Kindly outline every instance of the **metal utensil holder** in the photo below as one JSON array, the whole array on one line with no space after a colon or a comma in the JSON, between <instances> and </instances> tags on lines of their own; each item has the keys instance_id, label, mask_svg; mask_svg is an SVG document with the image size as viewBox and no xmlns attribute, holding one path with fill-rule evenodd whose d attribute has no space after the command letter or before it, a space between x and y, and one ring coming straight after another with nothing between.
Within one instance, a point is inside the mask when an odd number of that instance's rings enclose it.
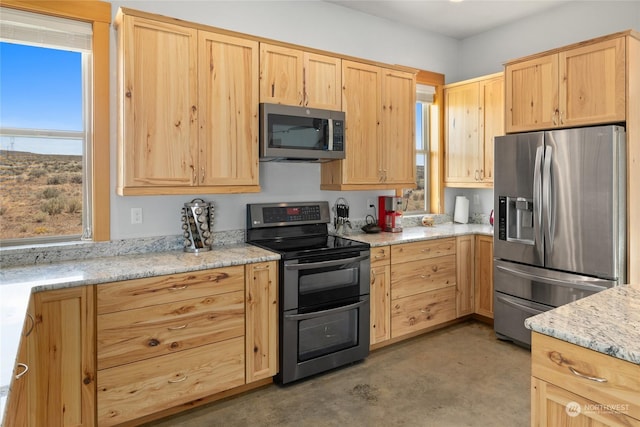
<instances>
[{"instance_id":1,"label":"metal utensil holder","mask_svg":"<svg viewBox=\"0 0 640 427\"><path fill-rule=\"evenodd\" d=\"M212 230L214 215L214 210L213 203L208 203L201 199L195 199L188 203L184 203L182 210L182 229L184 238L183 243L185 252L199 252L210 251L213 243Z\"/></svg>"}]
</instances>

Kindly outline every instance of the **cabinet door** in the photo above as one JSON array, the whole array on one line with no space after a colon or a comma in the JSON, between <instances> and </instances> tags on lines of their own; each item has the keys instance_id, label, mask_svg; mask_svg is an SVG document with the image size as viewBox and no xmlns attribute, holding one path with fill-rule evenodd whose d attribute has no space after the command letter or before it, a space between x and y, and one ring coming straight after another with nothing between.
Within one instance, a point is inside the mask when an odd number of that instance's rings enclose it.
<instances>
[{"instance_id":1,"label":"cabinet door","mask_svg":"<svg viewBox=\"0 0 640 427\"><path fill-rule=\"evenodd\" d=\"M121 77L122 139L119 152L120 174L120 187L192 186L196 184L197 167L197 73L196 66L197 42L195 29L129 16L124 16L120 33L120 60L123 73Z\"/></svg>"},{"instance_id":2,"label":"cabinet door","mask_svg":"<svg viewBox=\"0 0 640 427\"><path fill-rule=\"evenodd\" d=\"M17 356L5 409L3 422L2 426L11 427L31 426L35 424L35 406L29 402L30 395L35 396L35 360L33 356L33 346L35 323L33 298L31 298L29 304L23 327Z\"/></svg>"},{"instance_id":3,"label":"cabinet door","mask_svg":"<svg viewBox=\"0 0 640 427\"><path fill-rule=\"evenodd\" d=\"M475 241L472 235L466 236L460 236L456 238L456 252L457 276L456 281L457 285L456 306L456 316L459 317L474 313L474 251Z\"/></svg>"},{"instance_id":4,"label":"cabinet door","mask_svg":"<svg viewBox=\"0 0 640 427\"><path fill-rule=\"evenodd\" d=\"M270 377L277 373L278 365L277 355L278 337L278 299L277 264L274 262L253 264L245 266L246 330L246 383Z\"/></svg>"},{"instance_id":5,"label":"cabinet door","mask_svg":"<svg viewBox=\"0 0 640 427\"><path fill-rule=\"evenodd\" d=\"M198 32L199 143L200 157L199 185L258 185L258 65L258 42L204 31Z\"/></svg>"},{"instance_id":6,"label":"cabinet door","mask_svg":"<svg viewBox=\"0 0 640 427\"><path fill-rule=\"evenodd\" d=\"M416 102L415 104L416 90L415 74L383 69L382 88L382 140L381 144L382 152L381 156L383 180L386 184L408 184L411 188L416 185L415 128Z\"/></svg>"},{"instance_id":7,"label":"cabinet door","mask_svg":"<svg viewBox=\"0 0 640 427\"><path fill-rule=\"evenodd\" d=\"M475 312L485 317L493 318L493 238L490 236L485 236L477 235L475 243Z\"/></svg>"},{"instance_id":8,"label":"cabinet door","mask_svg":"<svg viewBox=\"0 0 640 427\"><path fill-rule=\"evenodd\" d=\"M371 306L370 341L370 345L382 342L391 338L390 323L390 269L389 265L381 265L371 268L370 300Z\"/></svg>"},{"instance_id":9,"label":"cabinet door","mask_svg":"<svg viewBox=\"0 0 640 427\"><path fill-rule=\"evenodd\" d=\"M342 104L341 95L341 59L339 58L305 52L303 57L304 59L304 71L303 75L304 85L304 105L309 107L341 111Z\"/></svg>"},{"instance_id":10,"label":"cabinet door","mask_svg":"<svg viewBox=\"0 0 640 427\"><path fill-rule=\"evenodd\" d=\"M303 52L299 50L264 43L260 43L260 102L265 103L273 103L291 105L303 105L304 101L303 64L304 63Z\"/></svg>"},{"instance_id":11,"label":"cabinet door","mask_svg":"<svg viewBox=\"0 0 640 427\"><path fill-rule=\"evenodd\" d=\"M531 425L541 427L570 426L574 427L619 426L640 426L640 421L621 413L611 410L609 406L616 406L615 402L595 402L570 392L562 388L534 377L531 378L532 393ZM622 409L625 405L619 405Z\"/></svg>"},{"instance_id":12,"label":"cabinet door","mask_svg":"<svg viewBox=\"0 0 640 427\"><path fill-rule=\"evenodd\" d=\"M34 293L34 312L35 324L33 346L29 351L33 366L33 388L29 390L29 400L30 416L35 425L82 426L93 426L95 422L95 317L92 286L86 286Z\"/></svg>"},{"instance_id":13,"label":"cabinet door","mask_svg":"<svg viewBox=\"0 0 640 427\"><path fill-rule=\"evenodd\" d=\"M475 82L445 89L446 152L445 157L445 183L474 183L480 178L478 162L483 153L480 149L479 137L479 83Z\"/></svg>"},{"instance_id":14,"label":"cabinet door","mask_svg":"<svg viewBox=\"0 0 640 427\"><path fill-rule=\"evenodd\" d=\"M626 88L625 69L625 37L610 40L560 52L559 56L560 78L560 87L559 126L572 126L613 122L621 122L625 120L625 92Z\"/></svg>"},{"instance_id":15,"label":"cabinet door","mask_svg":"<svg viewBox=\"0 0 640 427\"><path fill-rule=\"evenodd\" d=\"M553 128L558 124L557 118L558 102L558 55L554 54L507 65L505 69L505 87L506 95L505 99L506 129L507 133Z\"/></svg>"},{"instance_id":16,"label":"cabinet door","mask_svg":"<svg viewBox=\"0 0 640 427\"><path fill-rule=\"evenodd\" d=\"M504 78L500 77L487 80L480 81L480 105L483 107L480 113L481 139L482 143L480 149L481 149L480 176L482 183L487 184L493 184L494 156L494 137L504 135Z\"/></svg>"},{"instance_id":17,"label":"cabinet door","mask_svg":"<svg viewBox=\"0 0 640 427\"><path fill-rule=\"evenodd\" d=\"M345 172L345 184L371 184L380 183L382 179L380 140L380 111L381 102L380 98L381 76L381 68L365 64L343 60L343 96L342 100L345 113L346 141L346 159L342 161Z\"/></svg>"}]
</instances>

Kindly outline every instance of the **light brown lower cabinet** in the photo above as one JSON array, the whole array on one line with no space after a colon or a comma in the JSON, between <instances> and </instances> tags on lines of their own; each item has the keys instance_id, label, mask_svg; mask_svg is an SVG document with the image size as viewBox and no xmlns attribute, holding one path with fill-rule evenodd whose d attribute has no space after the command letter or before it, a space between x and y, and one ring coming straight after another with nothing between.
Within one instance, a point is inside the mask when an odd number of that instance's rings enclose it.
<instances>
[{"instance_id":1,"label":"light brown lower cabinet","mask_svg":"<svg viewBox=\"0 0 640 427\"><path fill-rule=\"evenodd\" d=\"M474 265L475 259L474 255L475 251L475 242L474 235L465 235L456 237L456 283L457 287L456 298L456 317L460 317L474 313L474 288L475 284L474 275L475 270Z\"/></svg>"},{"instance_id":2,"label":"light brown lower cabinet","mask_svg":"<svg viewBox=\"0 0 640 427\"><path fill-rule=\"evenodd\" d=\"M456 238L447 238L408 243L391 246L391 337L395 338L423 330L430 327L452 320L456 318Z\"/></svg>"},{"instance_id":3,"label":"light brown lower cabinet","mask_svg":"<svg viewBox=\"0 0 640 427\"><path fill-rule=\"evenodd\" d=\"M640 365L635 364L538 333L532 332L531 426L539 427L582 426L586 427L603 426L640 426Z\"/></svg>"},{"instance_id":4,"label":"light brown lower cabinet","mask_svg":"<svg viewBox=\"0 0 640 427\"><path fill-rule=\"evenodd\" d=\"M371 262L370 279L370 345L378 344L391 339L390 298L390 246L384 246L371 248L370 255Z\"/></svg>"},{"instance_id":5,"label":"light brown lower cabinet","mask_svg":"<svg viewBox=\"0 0 640 427\"><path fill-rule=\"evenodd\" d=\"M278 268L276 262L266 262L264 263L250 264L245 266L246 341L246 383L274 376L277 372L278 364L277 356L278 340Z\"/></svg>"},{"instance_id":6,"label":"light brown lower cabinet","mask_svg":"<svg viewBox=\"0 0 640 427\"><path fill-rule=\"evenodd\" d=\"M493 236L477 235L475 237L475 279L474 277L475 289L474 293L475 299L475 313L493 319Z\"/></svg>"},{"instance_id":7,"label":"light brown lower cabinet","mask_svg":"<svg viewBox=\"0 0 640 427\"><path fill-rule=\"evenodd\" d=\"M98 362L97 417L99 425L109 426L131 421L180 405L275 375L277 371L277 263L266 262L105 284L97 287L97 358Z\"/></svg>"},{"instance_id":8,"label":"light brown lower cabinet","mask_svg":"<svg viewBox=\"0 0 640 427\"><path fill-rule=\"evenodd\" d=\"M8 413L3 426L95 426L95 318L92 285L71 288L39 292L32 295L17 362L21 364L15 369L19 378L14 377L8 401Z\"/></svg>"}]
</instances>

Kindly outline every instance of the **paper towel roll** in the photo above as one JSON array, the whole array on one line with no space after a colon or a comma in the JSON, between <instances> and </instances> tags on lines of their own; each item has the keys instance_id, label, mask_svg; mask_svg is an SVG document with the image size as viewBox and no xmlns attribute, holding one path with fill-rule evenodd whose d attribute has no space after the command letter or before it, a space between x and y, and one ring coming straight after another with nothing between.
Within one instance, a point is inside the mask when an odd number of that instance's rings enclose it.
<instances>
[{"instance_id":1,"label":"paper towel roll","mask_svg":"<svg viewBox=\"0 0 640 427\"><path fill-rule=\"evenodd\" d=\"M469 217L469 201L466 197L462 196L456 196L454 212L454 222L461 223L465 224L468 223Z\"/></svg>"}]
</instances>

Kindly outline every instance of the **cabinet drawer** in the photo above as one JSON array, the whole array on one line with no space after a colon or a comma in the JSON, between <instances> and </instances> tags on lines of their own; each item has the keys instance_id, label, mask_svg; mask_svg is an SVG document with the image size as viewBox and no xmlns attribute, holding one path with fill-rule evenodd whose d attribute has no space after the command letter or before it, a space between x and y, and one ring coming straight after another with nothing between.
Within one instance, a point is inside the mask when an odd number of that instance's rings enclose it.
<instances>
[{"instance_id":1,"label":"cabinet drawer","mask_svg":"<svg viewBox=\"0 0 640 427\"><path fill-rule=\"evenodd\" d=\"M577 394L585 398L604 405L619 405L623 408L620 412L640 420L640 365L635 364L534 332L532 336L532 376L557 385L569 391ZM597 378L606 379L606 382L600 382L579 376L581 375Z\"/></svg>"},{"instance_id":2,"label":"cabinet drawer","mask_svg":"<svg viewBox=\"0 0 640 427\"><path fill-rule=\"evenodd\" d=\"M244 266L234 266L227 268L214 269L171 275L159 276L113 283L97 286L97 313L100 314L172 302L194 298L200 298L244 289Z\"/></svg>"},{"instance_id":3,"label":"cabinet drawer","mask_svg":"<svg viewBox=\"0 0 640 427\"><path fill-rule=\"evenodd\" d=\"M440 257L394 265L391 268L391 296L392 300L405 297L423 292L456 285L456 255L449 255Z\"/></svg>"},{"instance_id":4,"label":"cabinet drawer","mask_svg":"<svg viewBox=\"0 0 640 427\"><path fill-rule=\"evenodd\" d=\"M244 354L244 337L239 337L217 343L199 347L177 353L99 371L97 381L98 426L110 426L138 418L167 408L230 389L244 384L245 363Z\"/></svg>"},{"instance_id":5,"label":"cabinet drawer","mask_svg":"<svg viewBox=\"0 0 640 427\"><path fill-rule=\"evenodd\" d=\"M391 248L391 255L394 264L407 262L441 256L455 254L456 248L455 238L448 238L446 239L441 239L409 243L397 245L393 245Z\"/></svg>"},{"instance_id":6,"label":"cabinet drawer","mask_svg":"<svg viewBox=\"0 0 640 427\"><path fill-rule=\"evenodd\" d=\"M187 349L244 335L244 291L237 291L224 294L158 305L136 309L99 315L97 321L97 349L98 369L102 369Z\"/></svg>"},{"instance_id":7,"label":"cabinet drawer","mask_svg":"<svg viewBox=\"0 0 640 427\"><path fill-rule=\"evenodd\" d=\"M371 266L387 265L390 263L391 255L391 251L390 246L383 246L379 247L372 247L370 250L370 260Z\"/></svg>"},{"instance_id":8,"label":"cabinet drawer","mask_svg":"<svg viewBox=\"0 0 640 427\"><path fill-rule=\"evenodd\" d=\"M393 338L417 331L449 321L456 318L456 295L455 286L454 286L410 296L392 301L391 306L391 333Z\"/></svg>"}]
</instances>

